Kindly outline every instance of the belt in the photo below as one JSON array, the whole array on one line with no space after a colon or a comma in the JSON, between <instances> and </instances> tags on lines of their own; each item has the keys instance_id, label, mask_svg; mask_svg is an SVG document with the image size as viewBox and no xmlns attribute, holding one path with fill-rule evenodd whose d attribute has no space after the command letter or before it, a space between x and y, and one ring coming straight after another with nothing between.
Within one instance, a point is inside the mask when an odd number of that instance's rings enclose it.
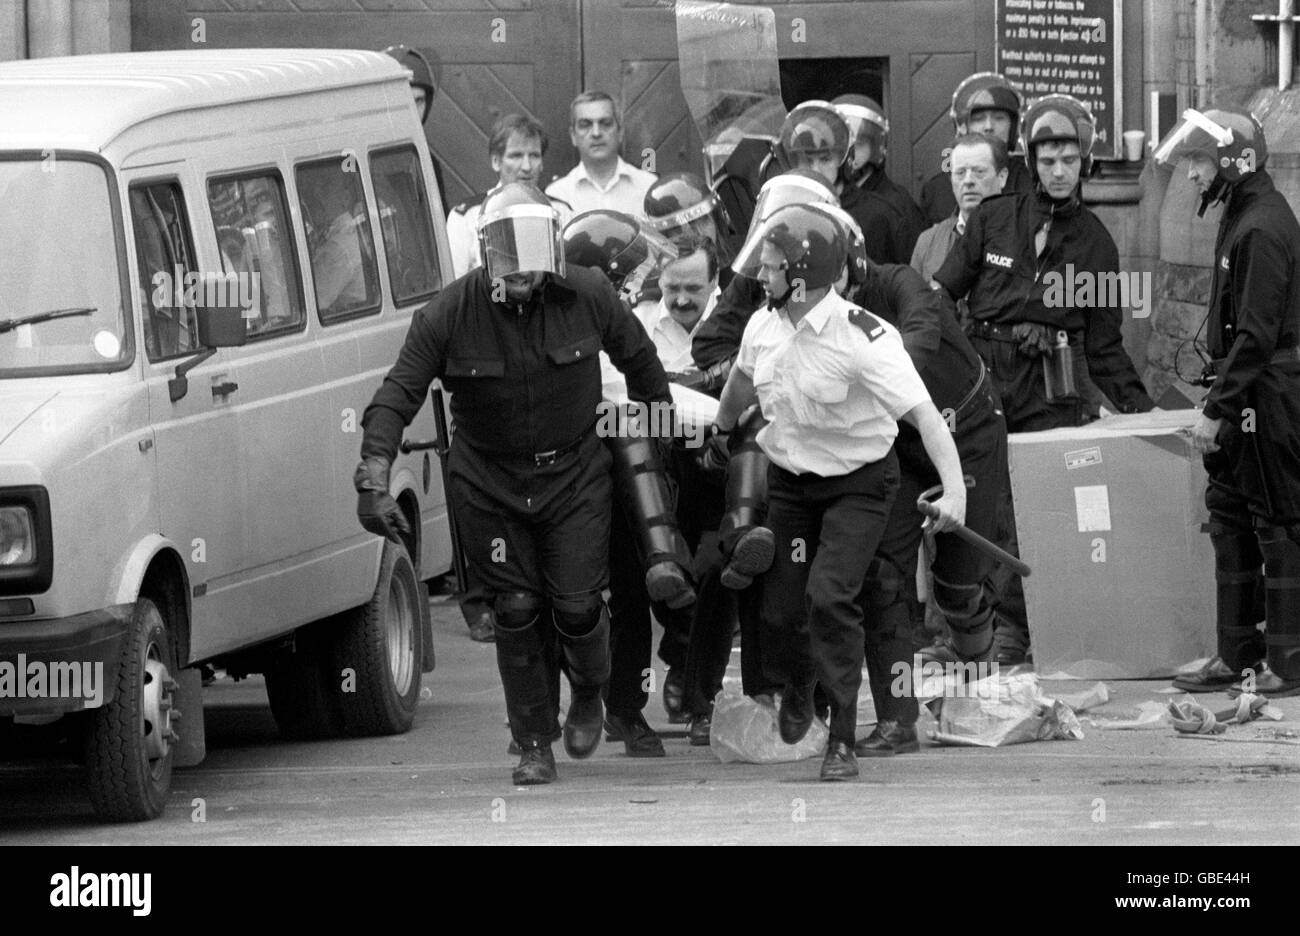
<instances>
[{"instance_id":1,"label":"belt","mask_svg":"<svg viewBox=\"0 0 1300 936\"><path fill-rule=\"evenodd\" d=\"M535 467L546 467L552 465L561 457L577 449L585 439L585 434L567 444L547 452L535 453L531 456Z\"/></svg>"},{"instance_id":2,"label":"belt","mask_svg":"<svg viewBox=\"0 0 1300 936\"><path fill-rule=\"evenodd\" d=\"M985 320L972 319L967 324L967 334L973 337L1019 343L1023 338L1012 333L1013 325L996 324Z\"/></svg>"}]
</instances>

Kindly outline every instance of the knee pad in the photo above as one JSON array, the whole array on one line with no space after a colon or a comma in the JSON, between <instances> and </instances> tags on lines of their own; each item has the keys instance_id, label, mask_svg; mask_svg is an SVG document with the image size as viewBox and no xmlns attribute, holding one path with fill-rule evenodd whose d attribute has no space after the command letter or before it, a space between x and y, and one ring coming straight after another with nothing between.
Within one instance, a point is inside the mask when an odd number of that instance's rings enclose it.
<instances>
[{"instance_id":1,"label":"knee pad","mask_svg":"<svg viewBox=\"0 0 1300 936\"><path fill-rule=\"evenodd\" d=\"M947 582L935 575L934 580L933 598L938 608L947 618L966 619L975 617L979 612L983 602L984 588L982 584L958 584Z\"/></svg>"},{"instance_id":2,"label":"knee pad","mask_svg":"<svg viewBox=\"0 0 1300 936\"><path fill-rule=\"evenodd\" d=\"M542 596L531 593L516 592L496 594L493 604L498 627L507 630L520 630L528 627L537 619L545 605Z\"/></svg>"},{"instance_id":3,"label":"knee pad","mask_svg":"<svg viewBox=\"0 0 1300 936\"><path fill-rule=\"evenodd\" d=\"M552 597L551 603L556 627L560 634L569 638L576 638L584 636L594 631L606 612L605 605L601 592L593 591L565 597Z\"/></svg>"}]
</instances>

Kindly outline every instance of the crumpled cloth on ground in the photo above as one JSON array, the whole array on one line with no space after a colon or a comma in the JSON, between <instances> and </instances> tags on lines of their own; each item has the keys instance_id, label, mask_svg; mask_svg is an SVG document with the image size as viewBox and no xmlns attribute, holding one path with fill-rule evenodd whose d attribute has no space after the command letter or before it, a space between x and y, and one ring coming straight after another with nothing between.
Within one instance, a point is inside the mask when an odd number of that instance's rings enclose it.
<instances>
[{"instance_id":1,"label":"crumpled cloth on ground","mask_svg":"<svg viewBox=\"0 0 1300 936\"><path fill-rule=\"evenodd\" d=\"M1212 712L1189 695L1182 700L1168 702L1168 708L1172 724L1176 731L1189 734L1222 734L1229 724L1244 724L1259 718L1267 718L1271 720L1281 720L1282 713L1268 705L1268 698L1254 694L1243 694L1235 700L1234 706L1217 713Z\"/></svg>"}]
</instances>

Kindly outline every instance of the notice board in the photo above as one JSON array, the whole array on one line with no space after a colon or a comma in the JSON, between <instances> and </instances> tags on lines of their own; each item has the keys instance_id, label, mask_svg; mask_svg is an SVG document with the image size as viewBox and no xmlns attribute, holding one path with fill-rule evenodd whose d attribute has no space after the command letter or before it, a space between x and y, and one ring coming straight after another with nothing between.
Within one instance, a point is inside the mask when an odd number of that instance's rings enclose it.
<instances>
[{"instance_id":1,"label":"notice board","mask_svg":"<svg viewBox=\"0 0 1300 936\"><path fill-rule=\"evenodd\" d=\"M1118 150L1123 127L1120 50L1121 0L996 0L995 68L1024 93L1027 103L1050 93L1067 93L1081 100L1089 107L1098 125L1093 157L1113 158Z\"/></svg>"}]
</instances>

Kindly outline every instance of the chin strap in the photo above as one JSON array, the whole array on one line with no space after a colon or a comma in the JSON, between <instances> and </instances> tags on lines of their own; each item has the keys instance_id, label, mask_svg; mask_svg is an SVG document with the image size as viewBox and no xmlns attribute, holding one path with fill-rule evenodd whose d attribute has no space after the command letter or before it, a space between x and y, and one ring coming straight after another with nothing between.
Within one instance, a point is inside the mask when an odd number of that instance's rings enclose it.
<instances>
[{"instance_id":1,"label":"chin strap","mask_svg":"<svg viewBox=\"0 0 1300 936\"><path fill-rule=\"evenodd\" d=\"M769 300L769 306L774 310L779 311L785 308L793 293L793 288L787 282L787 288L783 295L779 296L772 296Z\"/></svg>"},{"instance_id":2,"label":"chin strap","mask_svg":"<svg viewBox=\"0 0 1300 936\"><path fill-rule=\"evenodd\" d=\"M1196 217L1201 218L1208 208L1223 201L1226 196L1228 187L1226 179L1220 174L1216 174L1215 178L1210 186L1202 195Z\"/></svg>"}]
</instances>

